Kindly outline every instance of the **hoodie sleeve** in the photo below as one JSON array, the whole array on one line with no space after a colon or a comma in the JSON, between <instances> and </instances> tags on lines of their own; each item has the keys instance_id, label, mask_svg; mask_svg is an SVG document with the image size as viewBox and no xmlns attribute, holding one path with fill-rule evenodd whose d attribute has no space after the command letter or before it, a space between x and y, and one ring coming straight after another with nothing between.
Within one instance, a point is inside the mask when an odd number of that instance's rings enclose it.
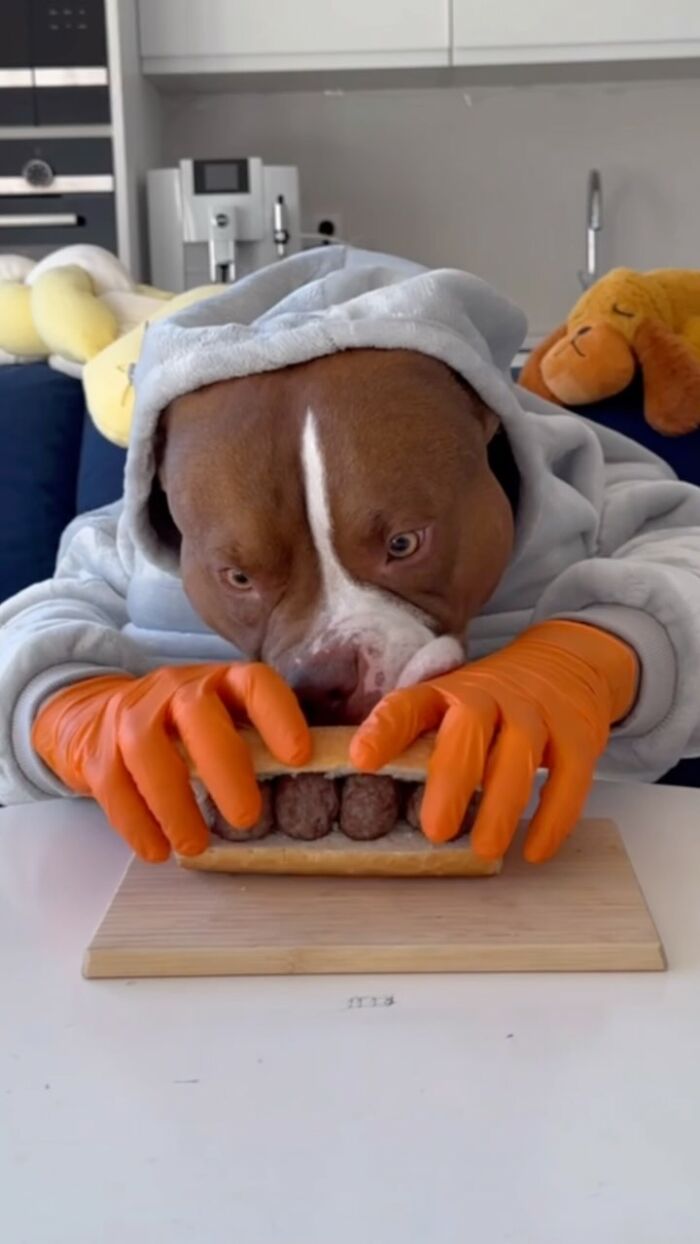
<instances>
[{"instance_id":1,"label":"hoodie sleeve","mask_svg":"<svg viewBox=\"0 0 700 1244\"><path fill-rule=\"evenodd\" d=\"M604 776L655 780L686 755L700 752L700 489L676 479L665 464L647 454L636 459L632 445L626 457L619 453L621 438L608 437L603 430L599 522L594 555L570 566L545 588L536 611L535 620L560 617L591 623L616 634L634 648L640 660L640 688L637 702L629 717L614 730L599 772Z\"/></svg>"},{"instance_id":2,"label":"hoodie sleeve","mask_svg":"<svg viewBox=\"0 0 700 1244\"><path fill-rule=\"evenodd\" d=\"M77 520L69 527L62 540L54 578L24 590L0 606L0 803L12 804L69 793L37 757L31 745L31 725L42 702L62 688L81 679L109 672L141 672L143 657L138 648L121 634L127 620L126 597L128 573L117 537L119 506L112 506Z\"/></svg>"}]
</instances>

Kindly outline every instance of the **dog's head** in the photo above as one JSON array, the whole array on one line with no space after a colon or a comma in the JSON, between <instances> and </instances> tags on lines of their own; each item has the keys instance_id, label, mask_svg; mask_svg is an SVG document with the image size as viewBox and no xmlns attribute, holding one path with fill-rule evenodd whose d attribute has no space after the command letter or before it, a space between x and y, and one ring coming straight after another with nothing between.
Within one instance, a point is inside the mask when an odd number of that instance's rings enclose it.
<instances>
[{"instance_id":1,"label":"dog's head","mask_svg":"<svg viewBox=\"0 0 700 1244\"><path fill-rule=\"evenodd\" d=\"M181 571L186 592L203 620L249 657L274 665L296 690L312 721L359 722L386 691L450 669L464 661L463 632L496 587L512 551L513 511L488 462L487 444L499 425L496 417L444 364L421 354L400 350L353 350L282 370L209 385L174 401L161 418L160 494L154 494L153 521L179 543Z\"/></svg>"}]
</instances>

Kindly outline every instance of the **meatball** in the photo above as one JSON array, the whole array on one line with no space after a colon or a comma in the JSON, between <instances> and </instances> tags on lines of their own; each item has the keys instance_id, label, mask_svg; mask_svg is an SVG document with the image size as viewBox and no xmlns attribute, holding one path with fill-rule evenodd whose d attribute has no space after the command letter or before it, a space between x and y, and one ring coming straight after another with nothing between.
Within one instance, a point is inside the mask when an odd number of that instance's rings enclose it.
<instances>
[{"instance_id":1,"label":"meatball","mask_svg":"<svg viewBox=\"0 0 700 1244\"><path fill-rule=\"evenodd\" d=\"M400 815L400 805L397 784L392 777L358 774L347 777L343 786L340 811L340 828L348 837L359 840L373 840L384 836L392 830Z\"/></svg>"},{"instance_id":2,"label":"meatball","mask_svg":"<svg viewBox=\"0 0 700 1244\"><path fill-rule=\"evenodd\" d=\"M274 786L275 819L279 830L289 837L306 840L314 840L324 837L331 831L338 817L339 801L336 783L320 774L304 773L297 776L283 776L277 779Z\"/></svg>"},{"instance_id":3,"label":"meatball","mask_svg":"<svg viewBox=\"0 0 700 1244\"><path fill-rule=\"evenodd\" d=\"M221 813L215 807L212 827L213 832L224 839L237 842L257 840L265 837L275 828L274 810L271 783L267 782L260 785L262 797L262 812L258 821L252 826L246 829L235 827L225 820Z\"/></svg>"},{"instance_id":4,"label":"meatball","mask_svg":"<svg viewBox=\"0 0 700 1244\"><path fill-rule=\"evenodd\" d=\"M404 816L409 825L416 829L421 830L420 813L425 787L423 783L413 785L408 796L405 806ZM480 800L480 794L476 792L468 806L457 837L470 833L477 812Z\"/></svg>"}]
</instances>

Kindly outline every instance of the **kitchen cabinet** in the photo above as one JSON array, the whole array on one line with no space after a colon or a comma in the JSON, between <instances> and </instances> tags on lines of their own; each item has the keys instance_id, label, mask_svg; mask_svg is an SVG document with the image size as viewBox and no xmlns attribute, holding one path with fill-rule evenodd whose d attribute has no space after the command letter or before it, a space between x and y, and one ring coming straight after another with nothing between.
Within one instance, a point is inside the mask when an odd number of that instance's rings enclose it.
<instances>
[{"instance_id":1,"label":"kitchen cabinet","mask_svg":"<svg viewBox=\"0 0 700 1244\"><path fill-rule=\"evenodd\" d=\"M140 50L146 73L255 71L448 66L449 60L450 0L308 0L295 4L285 0L169 0L139 0Z\"/></svg>"},{"instance_id":2,"label":"kitchen cabinet","mask_svg":"<svg viewBox=\"0 0 700 1244\"><path fill-rule=\"evenodd\" d=\"M697 56L700 52L700 4L695 0L588 0L581 4L566 4L559 0L541 0L528 4L518 0L503 0L490 4L482 0L453 0L453 63L463 65L514 64L658 59Z\"/></svg>"}]
</instances>

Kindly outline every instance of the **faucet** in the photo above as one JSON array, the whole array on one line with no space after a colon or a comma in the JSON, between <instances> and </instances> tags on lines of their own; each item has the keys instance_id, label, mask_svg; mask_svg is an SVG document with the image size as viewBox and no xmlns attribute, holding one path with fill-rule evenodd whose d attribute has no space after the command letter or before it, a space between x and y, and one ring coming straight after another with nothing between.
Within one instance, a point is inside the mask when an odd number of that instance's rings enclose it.
<instances>
[{"instance_id":1,"label":"faucet","mask_svg":"<svg viewBox=\"0 0 700 1244\"><path fill-rule=\"evenodd\" d=\"M578 279L583 289L587 290L598 279L598 257L597 252L598 234L602 229L602 189L601 176L599 170L593 168L589 173L587 187L586 248L586 268L578 272Z\"/></svg>"}]
</instances>

